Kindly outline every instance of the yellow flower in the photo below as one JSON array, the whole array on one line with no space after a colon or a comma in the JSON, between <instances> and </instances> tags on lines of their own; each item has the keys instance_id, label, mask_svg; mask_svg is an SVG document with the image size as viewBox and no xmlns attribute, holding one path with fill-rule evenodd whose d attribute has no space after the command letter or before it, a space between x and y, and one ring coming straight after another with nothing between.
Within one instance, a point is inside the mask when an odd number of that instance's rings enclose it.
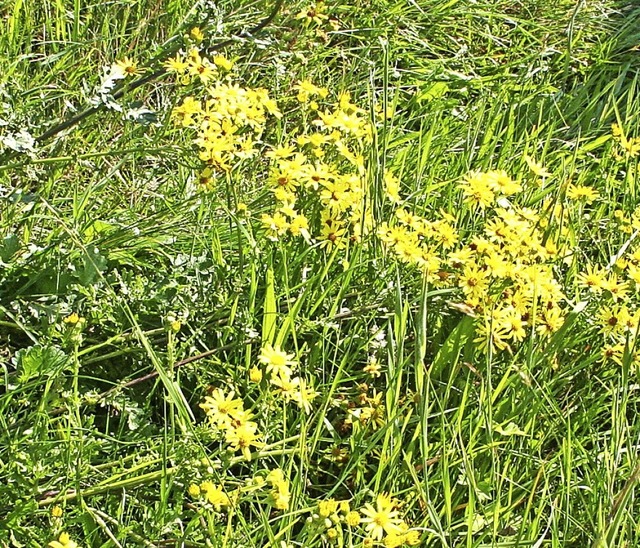
<instances>
[{"instance_id":1,"label":"yellow flower","mask_svg":"<svg viewBox=\"0 0 640 548\"><path fill-rule=\"evenodd\" d=\"M277 388L276 394L282 397L286 401L290 401L297 392L300 380L298 377L283 376L277 375L273 375L270 380L271 384Z\"/></svg>"},{"instance_id":2,"label":"yellow flower","mask_svg":"<svg viewBox=\"0 0 640 548\"><path fill-rule=\"evenodd\" d=\"M277 509L284 510L288 509L290 498L289 482L284 478L284 472L279 468L271 470L265 480L271 484L272 488L268 498L268 503Z\"/></svg>"},{"instance_id":3,"label":"yellow flower","mask_svg":"<svg viewBox=\"0 0 640 548\"><path fill-rule=\"evenodd\" d=\"M394 505L392 499L387 495L381 494L376 497L376 507L368 502L361 511L364 516L361 521L365 526L366 531L373 539L378 540L382 539L385 534L390 535L395 534L397 535L401 533L400 525L403 521L398 517L399 512L393 509Z\"/></svg>"},{"instance_id":4,"label":"yellow flower","mask_svg":"<svg viewBox=\"0 0 640 548\"><path fill-rule=\"evenodd\" d=\"M375 356L371 356L368 361L367 365L363 369L364 372L375 378L380 377L381 373L381 366Z\"/></svg>"},{"instance_id":5,"label":"yellow flower","mask_svg":"<svg viewBox=\"0 0 640 548\"><path fill-rule=\"evenodd\" d=\"M512 180L504 170L493 170L485 174L494 190L508 196L519 192L523 189L520 184Z\"/></svg>"},{"instance_id":6,"label":"yellow flower","mask_svg":"<svg viewBox=\"0 0 640 548\"><path fill-rule=\"evenodd\" d=\"M293 87L298 91L297 97L298 101L302 103L308 101L310 97L315 96L319 96L324 99L328 94L328 90L314 85L308 80L304 80L299 82L300 83Z\"/></svg>"},{"instance_id":7,"label":"yellow flower","mask_svg":"<svg viewBox=\"0 0 640 548\"><path fill-rule=\"evenodd\" d=\"M383 543L385 548L398 548L404 544L405 538L405 534L393 534L386 536Z\"/></svg>"},{"instance_id":8,"label":"yellow flower","mask_svg":"<svg viewBox=\"0 0 640 548\"><path fill-rule=\"evenodd\" d=\"M306 241L310 242L309 228L309 224L308 220L304 214L296 214L291 220L289 228L290 232L293 236L297 236L302 235Z\"/></svg>"},{"instance_id":9,"label":"yellow flower","mask_svg":"<svg viewBox=\"0 0 640 548\"><path fill-rule=\"evenodd\" d=\"M280 212L276 212L272 215L264 214L261 217L261 222L267 229L267 236L270 240L277 241L279 237L285 234L290 227L290 224L286 217Z\"/></svg>"},{"instance_id":10,"label":"yellow flower","mask_svg":"<svg viewBox=\"0 0 640 548\"><path fill-rule=\"evenodd\" d=\"M137 66L136 62L132 60L128 57L124 57L122 60L118 60L114 63L117 68L125 77L129 76L133 76L140 73L141 71Z\"/></svg>"},{"instance_id":11,"label":"yellow flower","mask_svg":"<svg viewBox=\"0 0 640 548\"><path fill-rule=\"evenodd\" d=\"M304 379L297 378L297 390L292 395L293 400L306 414L310 414L312 409L311 405L313 401L319 394L311 387L309 387Z\"/></svg>"},{"instance_id":12,"label":"yellow flower","mask_svg":"<svg viewBox=\"0 0 640 548\"><path fill-rule=\"evenodd\" d=\"M387 170L385 173L383 181L385 186L385 192L387 197L391 202L395 204L400 203L402 199L399 193L400 189L400 181L391 171Z\"/></svg>"},{"instance_id":13,"label":"yellow flower","mask_svg":"<svg viewBox=\"0 0 640 548\"><path fill-rule=\"evenodd\" d=\"M227 72L231 71L234 65L232 61L221 55L216 55L213 59L214 64L218 67Z\"/></svg>"},{"instance_id":14,"label":"yellow flower","mask_svg":"<svg viewBox=\"0 0 640 548\"><path fill-rule=\"evenodd\" d=\"M601 293L606 283L606 269L601 268L596 265L587 264L586 268L586 272L579 274L577 278L578 284L582 287L586 287L593 293L597 294Z\"/></svg>"},{"instance_id":15,"label":"yellow flower","mask_svg":"<svg viewBox=\"0 0 640 548\"><path fill-rule=\"evenodd\" d=\"M191 39L198 44L202 42L204 38L204 34L200 28L199 27L196 27L192 28L189 34Z\"/></svg>"},{"instance_id":16,"label":"yellow flower","mask_svg":"<svg viewBox=\"0 0 640 548\"><path fill-rule=\"evenodd\" d=\"M202 57L197 49L192 48L189 53L187 62L188 66L188 72L191 76L198 77L203 84L207 84L216 78L217 74L215 66L211 63L207 57Z\"/></svg>"},{"instance_id":17,"label":"yellow flower","mask_svg":"<svg viewBox=\"0 0 640 548\"><path fill-rule=\"evenodd\" d=\"M318 504L318 512L319 516L325 518L329 517L337 511L338 507L338 503L335 499L331 498L330 499L321 501Z\"/></svg>"},{"instance_id":18,"label":"yellow flower","mask_svg":"<svg viewBox=\"0 0 640 548\"><path fill-rule=\"evenodd\" d=\"M319 25L329 17L322 12L325 10L324 3L320 2L317 2L313 5L309 6L297 14L296 19L303 19L308 24L312 22Z\"/></svg>"},{"instance_id":19,"label":"yellow flower","mask_svg":"<svg viewBox=\"0 0 640 548\"><path fill-rule=\"evenodd\" d=\"M360 514L356 511L349 511L345 517L345 521L349 527L355 527L359 525L361 518Z\"/></svg>"},{"instance_id":20,"label":"yellow flower","mask_svg":"<svg viewBox=\"0 0 640 548\"><path fill-rule=\"evenodd\" d=\"M275 508L279 510L288 510L291 497L289 486L289 481L283 480L276 484L270 494L269 499L269 503Z\"/></svg>"},{"instance_id":21,"label":"yellow flower","mask_svg":"<svg viewBox=\"0 0 640 548\"><path fill-rule=\"evenodd\" d=\"M216 388L211 394L211 396L206 396L204 402L199 405L204 410L211 422L220 428L225 429L229 428L233 419L237 419L244 412L242 399L234 399L234 393L233 391L226 395L221 388Z\"/></svg>"},{"instance_id":22,"label":"yellow flower","mask_svg":"<svg viewBox=\"0 0 640 548\"><path fill-rule=\"evenodd\" d=\"M295 147L292 145L281 145L273 148L265 153L265 157L275 160L285 159L289 158L294 155L295 151Z\"/></svg>"},{"instance_id":23,"label":"yellow flower","mask_svg":"<svg viewBox=\"0 0 640 548\"><path fill-rule=\"evenodd\" d=\"M70 536L66 533L62 532L57 541L53 541L48 544L48 548L78 548L78 544L70 539Z\"/></svg>"},{"instance_id":24,"label":"yellow flower","mask_svg":"<svg viewBox=\"0 0 640 548\"><path fill-rule=\"evenodd\" d=\"M229 498L222 488L222 486L216 485L209 481L205 481L200 486L201 491L203 492L208 502L218 511L224 506L228 506L230 502Z\"/></svg>"},{"instance_id":25,"label":"yellow flower","mask_svg":"<svg viewBox=\"0 0 640 548\"><path fill-rule=\"evenodd\" d=\"M419 545L420 541L420 532L416 530L411 530L407 532L406 531L404 541L407 545L411 546L415 546Z\"/></svg>"},{"instance_id":26,"label":"yellow flower","mask_svg":"<svg viewBox=\"0 0 640 548\"><path fill-rule=\"evenodd\" d=\"M341 248L346 245L344 239L346 231L342 226L342 222L327 216L324 220L323 218L321 233L319 237L320 241L320 248Z\"/></svg>"},{"instance_id":27,"label":"yellow flower","mask_svg":"<svg viewBox=\"0 0 640 548\"><path fill-rule=\"evenodd\" d=\"M261 382L263 375L261 370L257 367L252 367L249 372L249 377L251 382L256 383L256 384Z\"/></svg>"},{"instance_id":28,"label":"yellow flower","mask_svg":"<svg viewBox=\"0 0 640 548\"><path fill-rule=\"evenodd\" d=\"M543 178L550 177L552 174L544 167L539 163L535 161L531 156L525 155L524 158L530 170L536 175Z\"/></svg>"},{"instance_id":29,"label":"yellow flower","mask_svg":"<svg viewBox=\"0 0 640 548\"><path fill-rule=\"evenodd\" d=\"M484 209L493 204L495 197L490 178L486 177L482 172L472 171L465 178L459 186L463 193L465 199L465 203L475 208Z\"/></svg>"},{"instance_id":30,"label":"yellow flower","mask_svg":"<svg viewBox=\"0 0 640 548\"><path fill-rule=\"evenodd\" d=\"M247 461L251 461L251 446L258 448L264 446L263 442L258 441L258 437L257 428L254 423L241 424L238 428L232 428L226 431L226 441L234 451L240 450Z\"/></svg>"},{"instance_id":31,"label":"yellow flower","mask_svg":"<svg viewBox=\"0 0 640 548\"><path fill-rule=\"evenodd\" d=\"M184 74L188 67L188 64L178 53L174 58L170 58L165 61L164 66L168 72L172 73L176 73L180 75Z\"/></svg>"},{"instance_id":32,"label":"yellow flower","mask_svg":"<svg viewBox=\"0 0 640 548\"><path fill-rule=\"evenodd\" d=\"M285 480L283 469L277 468L270 471L269 472L266 477L266 481L270 483L274 487L278 485L281 482Z\"/></svg>"},{"instance_id":33,"label":"yellow flower","mask_svg":"<svg viewBox=\"0 0 640 548\"><path fill-rule=\"evenodd\" d=\"M258 358L260 362L266 366L266 372L279 377L282 379L287 379L291 377L292 369L296 364L293 354L288 354L280 349L280 348L277 344L275 348L270 344L266 344L261 350L261 352Z\"/></svg>"},{"instance_id":34,"label":"yellow flower","mask_svg":"<svg viewBox=\"0 0 640 548\"><path fill-rule=\"evenodd\" d=\"M589 186L577 185L569 184L566 195L568 199L575 200L582 200L587 203L591 203L599 197L598 191Z\"/></svg>"}]
</instances>

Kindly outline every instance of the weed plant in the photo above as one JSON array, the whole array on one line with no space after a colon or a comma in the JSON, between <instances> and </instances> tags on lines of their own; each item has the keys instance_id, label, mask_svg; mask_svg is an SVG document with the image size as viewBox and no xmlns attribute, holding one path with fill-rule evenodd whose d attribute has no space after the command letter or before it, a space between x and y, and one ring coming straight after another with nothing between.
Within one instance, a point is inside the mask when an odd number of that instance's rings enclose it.
<instances>
[{"instance_id":1,"label":"weed plant","mask_svg":"<svg viewBox=\"0 0 640 548\"><path fill-rule=\"evenodd\" d=\"M105 3L11 0L0 12L0 546L63 548L139 546L279 547L640 547L636 487L640 475L639 446L640 202L637 186L640 153L639 86L640 11L633 3L526 0L291 2L136 0Z\"/></svg>"}]
</instances>

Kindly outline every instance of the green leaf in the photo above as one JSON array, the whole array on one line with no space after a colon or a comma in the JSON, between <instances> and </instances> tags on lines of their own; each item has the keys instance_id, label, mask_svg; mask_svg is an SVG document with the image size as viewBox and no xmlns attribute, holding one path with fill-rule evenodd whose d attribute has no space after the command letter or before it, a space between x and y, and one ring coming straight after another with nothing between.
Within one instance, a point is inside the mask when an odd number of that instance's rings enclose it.
<instances>
[{"instance_id":1,"label":"green leaf","mask_svg":"<svg viewBox=\"0 0 640 548\"><path fill-rule=\"evenodd\" d=\"M79 273L78 277L80 282L84 285L89 285L94 282L99 273L107 269L107 259L99 252L98 248L94 247L89 249L88 248L83 260L83 268Z\"/></svg>"},{"instance_id":2,"label":"green leaf","mask_svg":"<svg viewBox=\"0 0 640 548\"><path fill-rule=\"evenodd\" d=\"M19 240L15 234L8 234L0 243L0 260L6 263L10 260L13 255L17 252L20 247Z\"/></svg>"},{"instance_id":3,"label":"green leaf","mask_svg":"<svg viewBox=\"0 0 640 548\"><path fill-rule=\"evenodd\" d=\"M423 102L429 102L442 97L449 91L449 86L444 82L437 82L425 89L426 90L421 90L416 99L418 103Z\"/></svg>"},{"instance_id":4,"label":"green leaf","mask_svg":"<svg viewBox=\"0 0 640 548\"><path fill-rule=\"evenodd\" d=\"M266 272L266 287L263 308L262 337L263 344L270 343L272 342L275 335L277 309L276 308L275 290L274 273L271 265Z\"/></svg>"},{"instance_id":5,"label":"green leaf","mask_svg":"<svg viewBox=\"0 0 640 548\"><path fill-rule=\"evenodd\" d=\"M63 351L58 348L50 346L35 345L26 349L19 350L16 355L17 359L18 380L22 383L26 383L32 378L40 376L51 376L60 372L70 365L70 358Z\"/></svg>"}]
</instances>

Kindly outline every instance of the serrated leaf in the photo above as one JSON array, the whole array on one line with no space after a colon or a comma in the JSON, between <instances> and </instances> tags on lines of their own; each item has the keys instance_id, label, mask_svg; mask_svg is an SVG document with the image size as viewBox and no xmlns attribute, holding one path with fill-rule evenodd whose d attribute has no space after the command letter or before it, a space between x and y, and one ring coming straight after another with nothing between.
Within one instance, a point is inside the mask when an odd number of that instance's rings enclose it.
<instances>
[{"instance_id":1,"label":"serrated leaf","mask_svg":"<svg viewBox=\"0 0 640 548\"><path fill-rule=\"evenodd\" d=\"M17 369L19 382L26 383L31 379L40 376L51 376L60 372L66 368L70 363L69 357L61 349L51 346L36 345L17 352Z\"/></svg>"}]
</instances>

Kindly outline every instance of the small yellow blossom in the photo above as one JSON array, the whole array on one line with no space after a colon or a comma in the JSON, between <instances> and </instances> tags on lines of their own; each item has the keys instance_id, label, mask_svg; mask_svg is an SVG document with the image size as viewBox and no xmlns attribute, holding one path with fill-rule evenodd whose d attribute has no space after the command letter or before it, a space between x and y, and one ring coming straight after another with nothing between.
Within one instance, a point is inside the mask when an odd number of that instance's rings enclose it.
<instances>
[{"instance_id":1,"label":"small yellow blossom","mask_svg":"<svg viewBox=\"0 0 640 548\"><path fill-rule=\"evenodd\" d=\"M349 511L345 517L345 522L351 527L355 527L359 525L361 518L359 512L355 511Z\"/></svg>"},{"instance_id":2,"label":"small yellow blossom","mask_svg":"<svg viewBox=\"0 0 640 548\"><path fill-rule=\"evenodd\" d=\"M307 7L297 14L297 19L302 19L308 24L312 22L319 25L329 18L324 12L325 8L324 2L316 2L316 3Z\"/></svg>"},{"instance_id":3,"label":"small yellow blossom","mask_svg":"<svg viewBox=\"0 0 640 548\"><path fill-rule=\"evenodd\" d=\"M221 388L217 388L212 391L210 396L206 396L204 402L198 406L204 410L211 422L219 428L224 429L230 428L233 420L240 418L244 410L242 399L234 398L234 391L226 395Z\"/></svg>"},{"instance_id":4,"label":"small yellow blossom","mask_svg":"<svg viewBox=\"0 0 640 548\"><path fill-rule=\"evenodd\" d=\"M200 489L204 495L208 503L210 503L218 512L223 507L229 506L230 502L228 495L224 491L222 486L213 484L213 482L205 481L200 485Z\"/></svg>"},{"instance_id":5,"label":"small yellow blossom","mask_svg":"<svg viewBox=\"0 0 640 548\"><path fill-rule=\"evenodd\" d=\"M375 378L380 377L381 373L381 366L376 357L375 356L371 356L368 361L367 365L363 369L364 372Z\"/></svg>"},{"instance_id":6,"label":"small yellow blossom","mask_svg":"<svg viewBox=\"0 0 640 548\"><path fill-rule=\"evenodd\" d=\"M167 59L163 65L169 73L176 73L180 75L184 74L187 69L189 65L183 57L176 53L176 56L172 58Z\"/></svg>"},{"instance_id":7,"label":"small yellow blossom","mask_svg":"<svg viewBox=\"0 0 640 548\"><path fill-rule=\"evenodd\" d=\"M581 200L587 203L591 203L599 197L598 191L589 186L577 185L569 184L566 195L568 199L575 200Z\"/></svg>"},{"instance_id":8,"label":"small yellow blossom","mask_svg":"<svg viewBox=\"0 0 640 548\"><path fill-rule=\"evenodd\" d=\"M190 38L197 44L201 43L204 39L204 34L202 30L198 27L193 27L195 28L192 28L189 34Z\"/></svg>"},{"instance_id":9,"label":"small yellow blossom","mask_svg":"<svg viewBox=\"0 0 640 548\"><path fill-rule=\"evenodd\" d=\"M368 502L361 511L364 516L361 521L365 526L366 532L374 539L378 540L382 539L385 533L388 535L401 533L400 525L403 521L398 517L399 512L394 509L394 503L392 498L385 494L381 494L376 497L376 503L375 507Z\"/></svg>"},{"instance_id":10,"label":"small yellow blossom","mask_svg":"<svg viewBox=\"0 0 640 548\"><path fill-rule=\"evenodd\" d=\"M235 451L240 450L247 461L251 461L251 446L258 448L263 447L264 443L258 440L257 426L253 423L245 423L236 428L232 428L226 431L225 438L231 449Z\"/></svg>"},{"instance_id":11,"label":"small yellow blossom","mask_svg":"<svg viewBox=\"0 0 640 548\"><path fill-rule=\"evenodd\" d=\"M227 72L231 71L234 65L233 61L232 61L221 55L216 55L213 59L214 64L219 68Z\"/></svg>"},{"instance_id":12,"label":"small yellow blossom","mask_svg":"<svg viewBox=\"0 0 640 548\"><path fill-rule=\"evenodd\" d=\"M295 87L298 91L297 98L299 102L303 103L308 101L310 97L317 96L324 98L328 95L328 90L325 88L319 87L315 85L308 80L304 80L299 82Z\"/></svg>"},{"instance_id":13,"label":"small yellow blossom","mask_svg":"<svg viewBox=\"0 0 640 548\"><path fill-rule=\"evenodd\" d=\"M261 369L257 367L252 367L249 372L249 377L251 382L256 383L260 383L263 377L263 375Z\"/></svg>"},{"instance_id":14,"label":"small yellow blossom","mask_svg":"<svg viewBox=\"0 0 640 548\"><path fill-rule=\"evenodd\" d=\"M411 546L416 546L420 544L421 536L419 530L410 530L405 533L404 543Z\"/></svg>"},{"instance_id":15,"label":"small yellow blossom","mask_svg":"<svg viewBox=\"0 0 640 548\"><path fill-rule=\"evenodd\" d=\"M72 540L66 532L62 532L57 540L51 541L48 545L49 548L78 548L78 544Z\"/></svg>"},{"instance_id":16,"label":"small yellow blossom","mask_svg":"<svg viewBox=\"0 0 640 548\"><path fill-rule=\"evenodd\" d=\"M63 318L63 323L68 324L66 325L74 326L81 322L82 318L75 312L74 312Z\"/></svg>"},{"instance_id":17,"label":"small yellow blossom","mask_svg":"<svg viewBox=\"0 0 640 548\"><path fill-rule=\"evenodd\" d=\"M330 516L336 512L338 508L338 503L335 499L331 499L320 501L318 504L318 512L319 516L325 518Z\"/></svg>"}]
</instances>

